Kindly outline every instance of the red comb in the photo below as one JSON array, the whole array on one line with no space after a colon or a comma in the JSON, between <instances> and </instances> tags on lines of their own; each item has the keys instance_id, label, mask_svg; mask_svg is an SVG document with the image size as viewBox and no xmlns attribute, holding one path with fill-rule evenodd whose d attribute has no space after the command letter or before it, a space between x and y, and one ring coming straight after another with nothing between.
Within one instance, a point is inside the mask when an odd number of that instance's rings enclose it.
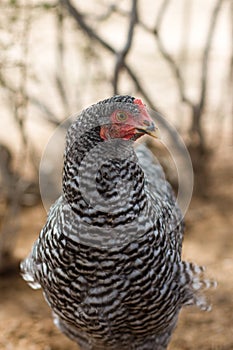
<instances>
[{"instance_id":1,"label":"red comb","mask_svg":"<svg viewBox=\"0 0 233 350\"><path fill-rule=\"evenodd\" d=\"M144 106L144 104L141 99L137 98L135 99L134 100L134 104L137 104L141 106Z\"/></svg>"}]
</instances>

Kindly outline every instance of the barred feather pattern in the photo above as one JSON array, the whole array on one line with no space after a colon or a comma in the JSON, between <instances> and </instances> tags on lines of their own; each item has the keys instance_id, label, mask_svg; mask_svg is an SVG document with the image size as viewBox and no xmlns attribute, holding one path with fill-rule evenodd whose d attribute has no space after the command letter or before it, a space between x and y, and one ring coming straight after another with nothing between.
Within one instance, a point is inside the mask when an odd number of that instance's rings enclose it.
<instances>
[{"instance_id":1,"label":"barred feather pattern","mask_svg":"<svg viewBox=\"0 0 233 350\"><path fill-rule=\"evenodd\" d=\"M45 298L53 311L54 321L61 331L76 342L85 350L165 350L175 327L180 309L185 305L196 305L203 309L209 308L201 291L210 286L210 282L204 278L204 269L192 263L182 261L181 256L183 233L183 223L170 186L165 180L162 168L154 162L153 154L142 144L135 151L131 141L115 140L107 145L99 138L99 127L95 121L107 111L104 116L110 114L109 99L84 111L68 131L64 161L63 184L63 194L51 208L45 225L29 256L21 265L23 277L34 288L42 287ZM127 96L122 99L118 98L117 103L121 103L121 108L131 108L132 100ZM97 171L94 175L92 170L96 167Z\"/></svg>"}]
</instances>

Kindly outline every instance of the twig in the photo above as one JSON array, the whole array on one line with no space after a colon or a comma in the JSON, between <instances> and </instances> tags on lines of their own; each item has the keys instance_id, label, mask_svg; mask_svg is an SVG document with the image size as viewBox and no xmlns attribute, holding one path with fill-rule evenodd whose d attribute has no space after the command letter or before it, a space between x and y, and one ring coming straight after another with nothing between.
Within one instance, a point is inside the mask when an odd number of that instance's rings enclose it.
<instances>
[{"instance_id":1,"label":"twig","mask_svg":"<svg viewBox=\"0 0 233 350\"><path fill-rule=\"evenodd\" d=\"M183 67L187 61L188 44L190 35L191 23L191 18L193 9L192 8L193 2L191 1L185 1L183 2L183 6L182 13L183 11L182 18L183 28L181 36L181 47L179 56L179 60L182 64ZM183 70L184 72L184 67Z\"/></svg>"},{"instance_id":2,"label":"twig","mask_svg":"<svg viewBox=\"0 0 233 350\"><path fill-rule=\"evenodd\" d=\"M210 62L209 57L211 47L216 26L217 18L219 14L221 6L224 0L217 0L214 8L212 14L211 18L205 46L203 54L202 63L202 72L201 81L200 98L199 102L200 114L201 115L205 104L208 79L208 75L209 63Z\"/></svg>"},{"instance_id":3,"label":"twig","mask_svg":"<svg viewBox=\"0 0 233 350\"><path fill-rule=\"evenodd\" d=\"M159 33L160 29L162 22L163 19L168 6L170 2L170 0L164 0L161 5L158 11L158 12L155 24L154 30L155 32L157 30Z\"/></svg>"},{"instance_id":4,"label":"twig","mask_svg":"<svg viewBox=\"0 0 233 350\"><path fill-rule=\"evenodd\" d=\"M34 4L26 3L27 2L22 3L15 1L8 1L5 3L1 2L0 5L0 9L9 9L13 8L15 10L22 10L22 9L26 10L30 10L41 9L48 10L56 8L58 6L58 2L56 1L53 3L49 2L51 1L46 1L38 3L32 3Z\"/></svg>"},{"instance_id":5,"label":"twig","mask_svg":"<svg viewBox=\"0 0 233 350\"><path fill-rule=\"evenodd\" d=\"M231 38L231 56L230 60L229 75L229 87L230 99L231 107L230 105L232 116L233 119L233 102L232 98L233 86L233 2L231 2L230 7L230 14L231 32L230 36Z\"/></svg>"},{"instance_id":6,"label":"twig","mask_svg":"<svg viewBox=\"0 0 233 350\"><path fill-rule=\"evenodd\" d=\"M165 47L162 40L161 40L160 36L157 31L155 34L157 38L157 44L160 51L160 52L165 60L169 65L172 72L176 80L181 101L186 103L187 104L191 107L193 106L193 102L190 100L186 94L185 89L185 85L183 77L181 71L180 67L178 66L173 58L168 52Z\"/></svg>"},{"instance_id":7,"label":"twig","mask_svg":"<svg viewBox=\"0 0 233 350\"><path fill-rule=\"evenodd\" d=\"M63 10L61 7L57 7L56 15L57 19L57 33L56 40L57 48L56 46L57 52L57 63L55 79L57 89L63 105L64 113L66 114L70 114L69 101L64 85L65 83L65 71L63 62L64 60L64 25Z\"/></svg>"},{"instance_id":8,"label":"twig","mask_svg":"<svg viewBox=\"0 0 233 350\"><path fill-rule=\"evenodd\" d=\"M86 18L87 16L93 20L95 20L99 22L101 22L105 21L110 18L113 13L115 12L117 7L116 4L113 3L109 5L105 13L104 13L100 15L90 14L92 15L87 14L89 15L84 15Z\"/></svg>"},{"instance_id":9,"label":"twig","mask_svg":"<svg viewBox=\"0 0 233 350\"><path fill-rule=\"evenodd\" d=\"M77 24L84 32L89 38L95 41L108 51L113 54L116 55L117 53L116 49L103 39L86 23L84 18L77 8L76 8L71 4L70 0L60 0L62 4L66 7L71 16L74 18ZM140 82L140 81L136 75L136 74L128 64L123 60L123 66L131 79L135 85L138 92L141 93L145 100L146 103L147 101L149 105L152 109L159 110L155 106L148 94L143 87Z\"/></svg>"},{"instance_id":10,"label":"twig","mask_svg":"<svg viewBox=\"0 0 233 350\"><path fill-rule=\"evenodd\" d=\"M28 98L31 104L32 103L34 105L42 112L43 118L50 122L52 124L56 126L58 126L61 122L49 107L46 105L40 100L33 96L29 95L28 94Z\"/></svg>"},{"instance_id":11,"label":"twig","mask_svg":"<svg viewBox=\"0 0 233 350\"><path fill-rule=\"evenodd\" d=\"M180 68L166 48L161 38L160 34L162 23L167 7L169 4L170 0L164 0L161 5L157 15L155 23L154 28L149 27L139 19L138 20L139 25L146 31L150 34L154 35L156 39L157 45L160 53L170 68L177 84L178 89L180 96L181 101L185 103L190 107L193 108L194 104L188 97L186 94L185 89L185 85L183 76Z\"/></svg>"},{"instance_id":12,"label":"twig","mask_svg":"<svg viewBox=\"0 0 233 350\"><path fill-rule=\"evenodd\" d=\"M179 66L175 61L172 56L167 50L161 38L160 34L160 30L165 12L169 3L169 0L164 0L158 13L158 14L153 31L153 33L155 36L157 40L158 49L167 63L168 63L177 83L178 89L180 96L181 101L186 103L187 104L191 107L193 106L193 102L187 97L185 90L185 85L181 70Z\"/></svg>"},{"instance_id":13,"label":"twig","mask_svg":"<svg viewBox=\"0 0 233 350\"><path fill-rule=\"evenodd\" d=\"M23 17L24 15L23 22L24 24L22 34L22 45L24 60L25 60L20 69L20 83L19 88L16 95L16 100L14 105L15 107L15 111L14 115L20 131L21 137L23 144L22 155L22 159L25 159L26 151L28 142L27 137L24 126L25 125L25 121L27 117L28 104L27 89L28 69L27 62L28 54L29 36L30 26L31 24L30 15L23 10Z\"/></svg>"},{"instance_id":14,"label":"twig","mask_svg":"<svg viewBox=\"0 0 233 350\"><path fill-rule=\"evenodd\" d=\"M113 86L114 94L118 94L118 88L119 74L121 70L125 65L125 60L127 55L129 51L132 46L132 43L135 25L137 21L137 0L132 0L132 6L129 19L129 26L128 33L125 45L121 51L117 53L116 63L115 66L113 80Z\"/></svg>"},{"instance_id":15,"label":"twig","mask_svg":"<svg viewBox=\"0 0 233 350\"><path fill-rule=\"evenodd\" d=\"M205 45L202 60L202 66L201 70L202 72L201 77L200 96L198 101L193 108L193 115L191 129L190 131L197 134L199 136L199 140L201 148L204 149L205 147L204 136L203 134L201 121L206 103L207 90L208 78L208 73L210 60L209 59L210 51L216 26L217 20L222 4L224 0L217 0L213 9L211 17Z\"/></svg>"},{"instance_id":16,"label":"twig","mask_svg":"<svg viewBox=\"0 0 233 350\"><path fill-rule=\"evenodd\" d=\"M89 26L87 24L85 21L83 14L81 14L79 10L73 6L70 0L60 0L61 4L66 7L66 8L70 14L76 21L76 22L80 27L90 38L95 40L100 43L103 47L112 53L116 54L116 52L114 48L101 37Z\"/></svg>"},{"instance_id":17,"label":"twig","mask_svg":"<svg viewBox=\"0 0 233 350\"><path fill-rule=\"evenodd\" d=\"M151 99L138 78L135 73L129 65L123 60L122 64L126 71L129 76L133 82L137 90L142 96L144 100L148 105L152 109L158 112L156 116L158 121L160 122L160 125L169 130L171 137L174 142L177 142L177 136L170 127L165 121L162 115L164 114L160 112ZM95 40L102 46L109 51L114 54L116 54L116 50L109 44L107 43L94 32L91 27L88 26L83 17L81 13L75 8L71 5L70 0L60 0L67 8L70 14L73 16L77 23L81 28L90 38Z\"/></svg>"}]
</instances>

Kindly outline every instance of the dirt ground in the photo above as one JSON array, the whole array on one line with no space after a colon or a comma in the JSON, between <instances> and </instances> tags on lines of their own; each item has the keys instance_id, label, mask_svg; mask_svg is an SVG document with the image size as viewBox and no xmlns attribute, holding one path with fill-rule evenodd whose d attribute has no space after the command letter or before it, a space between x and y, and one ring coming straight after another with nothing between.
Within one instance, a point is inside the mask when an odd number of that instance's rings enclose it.
<instances>
[{"instance_id":1,"label":"dirt ground","mask_svg":"<svg viewBox=\"0 0 233 350\"><path fill-rule=\"evenodd\" d=\"M213 180L211 184L211 194L207 199L194 198L186 217L186 233L183 254L185 259L194 261L207 267L208 275L218 281L218 287L211 294L212 311L204 312L192 307L185 308L181 313L178 325L168 350L233 350L233 241L232 236L233 218L232 213L233 195L233 184L231 180L233 170L231 164L233 155L226 156L224 152L220 153L217 158L213 159L212 173ZM0 277L0 350L74 350L78 347L58 331L53 324L50 311L42 296L42 292L32 290L20 277L17 268ZM23 211L20 218L21 224L15 254L18 261L26 256L46 217L45 210L40 206Z\"/></svg>"}]
</instances>

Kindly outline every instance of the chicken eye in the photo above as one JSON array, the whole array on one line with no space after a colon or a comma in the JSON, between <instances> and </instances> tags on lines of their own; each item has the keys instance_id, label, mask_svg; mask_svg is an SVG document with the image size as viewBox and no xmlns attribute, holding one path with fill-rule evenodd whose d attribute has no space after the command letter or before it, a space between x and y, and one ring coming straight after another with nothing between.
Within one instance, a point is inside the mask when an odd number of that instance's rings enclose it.
<instances>
[{"instance_id":1,"label":"chicken eye","mask_svg":"<svg viewBox=\"0 0 233 350\"><path fill-rule=\"evenodd\" d=\"M116 113L116 117L117 121L122 122L126 121L128 117L127 113L123 111L119 111Z\"/></svg>"}]
</instances>

